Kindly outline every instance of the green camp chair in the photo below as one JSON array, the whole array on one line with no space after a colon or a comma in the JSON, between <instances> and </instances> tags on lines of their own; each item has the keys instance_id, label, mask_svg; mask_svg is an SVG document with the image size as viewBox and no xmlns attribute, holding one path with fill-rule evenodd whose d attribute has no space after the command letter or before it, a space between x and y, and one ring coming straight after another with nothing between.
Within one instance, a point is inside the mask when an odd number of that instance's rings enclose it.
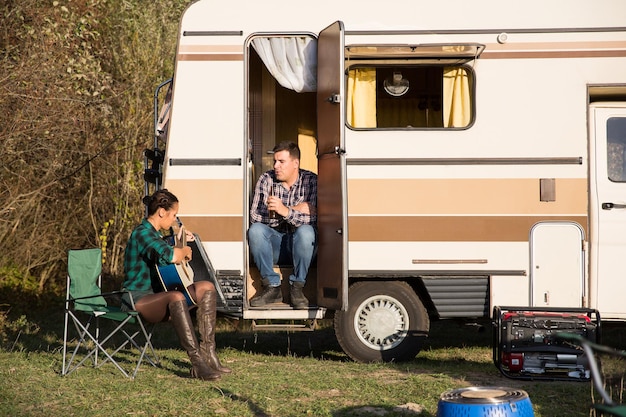
<instances>
[{"instance_id":1,"label":"green camp chair","mask_svg":"<svg viewBox=\"0 0 626 417\"><path fill-rule=\"evenodd\" d=\"M593 403L591 407L596 411L596 415L601 416L605 416L626 417L626 405L615 402L609 392L607 391L606 380L604 380L603 375L597 355L602 354L614 358L613 362L607 360L604 367L609 368L612 363L623 363L626 359L626 351L616 349L595 343L575 333L558 333L558 337L574 344L580 345L584 351L589 363L589 368L591 373L593 386L600 395L602 402ZM623 367L617 370L621 377L619 385L623 385L621 381L624 378ZM608 368L605 372L609 372Z\"/></svg>"},{"instance_id":2,"label":"green camp chair","mask_svg":"<svg viewBox=\"0 0 626 417\"><path fill-rule=\"evenodd\" d=\"M109 305L106 300L111 299L120 299L124 291L118 291L105 293L101 293L101 276L102 254L100 249L71 250L68 253L68 266L64 334L62 375L67 375L89 360L95 367L99 367L109 361L128 378L134 378L144 358L155 367L159 362L151 342L153 326L147 331L138 312L134 310L134 303L131 296L131 311L124 311L118 306ZM132 362L135 370L126 370L120 363L119 353L129 344L139 351L138 360ZM70 319L76 331L76 345L68 360L68 345L74 341L68 339L69 335ZM114 345L117 339L123 340L119 345ZM113 328L108 334L104 334L109 328ZM115 338L116 334L125 336ZM107 322L112 325L103 326ZM78 353L84 351L84 356Z\"/></svg>"}]
</instances>

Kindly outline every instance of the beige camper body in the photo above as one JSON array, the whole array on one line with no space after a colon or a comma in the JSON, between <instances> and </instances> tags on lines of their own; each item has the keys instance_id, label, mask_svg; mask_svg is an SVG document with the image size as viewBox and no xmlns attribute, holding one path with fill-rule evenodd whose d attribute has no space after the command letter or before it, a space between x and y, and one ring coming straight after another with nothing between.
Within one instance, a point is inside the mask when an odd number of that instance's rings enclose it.
<instances>
[{"instance_id":1,"label":"beige camper body","mask_svg":"<svg viewBox=\"0 0 626 417\"><path fill-rule=\"evenodd\" d=\"M191 4L182 16L168 110L163 113L154 147L165 150L160 187L167 187L182 200L180 219L202 239L210 277L222 285L222 312L250 320L305 321L334 316L338 339L348 354L357 360L404 359L415 355L432 319L489 317L494 305L583 308L599 309L603 319L626 319L622 294L626 293L626 152L626 29L623 25L626 5L622 0L584 1L468 2L460 0L428 3L399 0L391 3L318 1L314 5L282 0L267 2L233 0L226 5L203 0ZM305 290L318 307L299 312L286 305L252 309L248 303L261 281L247 249L250 201L255 180L272 165L271 147L285 138L299 142L303 152L302 166L319 174L319 253Z\"/></svg>"}]
</instances>

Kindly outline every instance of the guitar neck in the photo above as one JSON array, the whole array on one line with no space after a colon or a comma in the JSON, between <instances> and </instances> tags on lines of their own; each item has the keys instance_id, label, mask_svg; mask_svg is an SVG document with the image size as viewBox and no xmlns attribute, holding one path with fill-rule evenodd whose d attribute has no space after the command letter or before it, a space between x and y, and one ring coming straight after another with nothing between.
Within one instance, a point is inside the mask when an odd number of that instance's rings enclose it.
<instances>
[{"instance_id":1,"label":"guitar neck","mask_svg":"<svg viewBox=\"0 0 626 417\"><path fill-rule=\"evenodd\" d=\"M180 248L187 246L186 232L184 227L182 226L178 229L178 233L175 229L174 231L175 235L175 247Z\"/></svg>"}]
</instances>

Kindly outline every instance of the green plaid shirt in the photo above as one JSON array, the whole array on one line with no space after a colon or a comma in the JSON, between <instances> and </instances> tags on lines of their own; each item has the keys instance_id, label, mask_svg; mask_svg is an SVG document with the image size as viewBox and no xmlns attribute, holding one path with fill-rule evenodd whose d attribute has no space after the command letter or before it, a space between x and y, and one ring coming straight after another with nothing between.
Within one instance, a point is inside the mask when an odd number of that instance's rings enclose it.
<instances>
[{"instance_id":1,"label":"green plaid shirt","mask_svg":"<svg viewBox=\"0 0 626 417\"><path fill-rule=\"evenodd\" d=\"M130 291L150 291L153 289L152 282L158 283L159 281L156 269L156 265L166 265L170 263L173 257L173 247L168 244L163 238L161 234L144 218L141 223L132 232L126 246L124 260L125 279L122 287Z\"/></svg>"}]
</instances>

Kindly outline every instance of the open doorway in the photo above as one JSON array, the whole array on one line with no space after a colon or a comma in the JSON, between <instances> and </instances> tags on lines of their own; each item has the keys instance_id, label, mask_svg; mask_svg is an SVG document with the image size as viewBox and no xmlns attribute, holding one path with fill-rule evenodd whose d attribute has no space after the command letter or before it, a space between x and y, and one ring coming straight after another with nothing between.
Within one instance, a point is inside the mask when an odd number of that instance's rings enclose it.
<instances>
[{"instance_id":1,"label":"open doorway","mask_svg":"<svg viewBox=\"0 0 626 417\"><path fill-rule=\"evenodd\" d=\"M316 39L310 35L281 35L269 36L265 35L251 38L247 49L247 69L248 151L250 158L247 173L248 208L258 179L264 172L273 169L273 156L271 152L275 145L284 140L289 140L297 143L301 151L300 168L317 173L317 119L315 81L316 77L315 68L304 68L307 64L306 60L310 58L314 66L316 59ZM248 266L246 300L250 299L261 287L261 277L251 257L247 258ZM315 300L315 266L311 267L305 288L305 294L311 300ZM290 265L277 265L275 269L282 277L284 299L288 300L288 278ZM298 58L297 64L285 61L294 57Z\"/></svg>"},{"instance_id":2,"label":"open doorway","mask_svg":"<svg viewBox=\"0 0 626 417\"><path fill-rule=\"evenodd\" d=\"M308 91L315 86L296 86L304 91L293 90L291 85L283 86L272 74L255 48L257 38L252 38L248 52L248 113L250 150L254 168L254 174L250 181L252 187L262 173L272 168L273 158L269 151L279 142L285 140L291 140L299 144L301 151L301 167L317 173L316 142L316 95L315 90ZM295 39L293 36L259 38L259 40ZM266 62L271 58L265 57Z\"/></svg>"}]
</instances>

